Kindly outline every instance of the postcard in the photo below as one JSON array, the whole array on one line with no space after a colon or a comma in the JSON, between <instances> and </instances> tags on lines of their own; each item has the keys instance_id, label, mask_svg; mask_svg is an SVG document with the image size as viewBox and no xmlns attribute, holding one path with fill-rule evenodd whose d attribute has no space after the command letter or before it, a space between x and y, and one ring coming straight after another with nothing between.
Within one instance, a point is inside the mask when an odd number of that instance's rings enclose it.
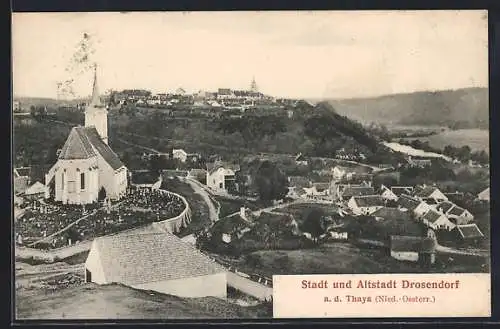
<instances>
[{"instance_id":1,"label":"postcard","mask_svg":"<svg viewBox=\"0 0 500 329\"><path fill-rule=\"evenodd\" d=\"M488 67L488 15L486 11L391 11L132 12L12 13L13 66L13 157L12 182L14 215L12 220L15 261L14 316L15 320L246 319L336 318L491 317L490 246L490 201Z\"/></svg>"}]
</instances>

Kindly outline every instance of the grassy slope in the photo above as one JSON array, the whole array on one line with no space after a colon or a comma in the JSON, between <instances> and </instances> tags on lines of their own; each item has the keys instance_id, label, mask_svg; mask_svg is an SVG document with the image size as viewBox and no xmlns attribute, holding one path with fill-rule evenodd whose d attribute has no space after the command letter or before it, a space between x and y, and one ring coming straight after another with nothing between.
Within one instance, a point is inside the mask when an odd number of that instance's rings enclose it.
<instances>
[{"instance_id":1,"label":"grassy slope","mask_svg":"<svg viewBox=\"0 0 500 329\"><path fill-rule=\"evenodd\" d=\"M16 318L21 319L173 319L246 318L271 317L270 311L263 306L241 307L216 298L209 297L205 298L190 299L137 290L118 285L97 286L93 284L85 284L85 285L53 291L31 290L21 290L16 293Z\"/></svg>"},{"instance_id":2,"label":"grassy slope","mask_svg":"<svg viewBox=\"0 0 500 329\"><path fill-rule=\"evenodd\" d=\"M450 91L424 92L390 95L378 97L361 99L331 100L330 102L338 113L363 122L394 123L436 125L447 124L451 122L462 121L472 122L481 121L488 126L488 88L467 88Z\"/></svg>"},{"instance_id":3,"label":"grassy slope","mask_svg":"<svg viewBox=\"0 0 500 329\"><path fill-rule=\"evenodd\" d=\"M440 149L444 149L444 147L448 145L452 145L458 147L464 146L466 145L470 146L473 151L483 150L489 153L489 132L485 130L471 129L459 129L461 130L452 131L452 130L443 132L438 134L425 137L406 138L406 140L410 140L417 139L424 142L427 141L429 142L430 146ZM398 140L396 137L396 141Z\"/></svg>"},{"instance_id":4,"label":"grassy slope","mask_svg":"<svg viewBox=\"0 0 500 329\"><path fill-rule=\"evenodd\" d=\"M412 273L427 272L415 264L402 262L391 258L380 249L361 248L347 243L328 243L314 249L294 250L289 251L281 250L264 250L251 253L247 258L240 260L238 266L242 271L255 272L268 276L280 274L364 274L387 273ZM487 260L473 257L459 256L453 256L454 262L450 263L448 256L440 255L430 272L443 272L447 273L454 272L479 272L486 271L488 267L483 265Z\"/></svg>"}]
</instances>

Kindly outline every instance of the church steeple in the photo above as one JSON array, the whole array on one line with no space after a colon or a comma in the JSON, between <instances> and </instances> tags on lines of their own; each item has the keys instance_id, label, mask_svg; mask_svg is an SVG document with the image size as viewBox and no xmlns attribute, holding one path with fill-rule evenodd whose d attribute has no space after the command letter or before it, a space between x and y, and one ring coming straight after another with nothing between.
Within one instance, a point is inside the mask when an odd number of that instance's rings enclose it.
<instances>
[{"instance_id":1,"label":"church steeple","mask_svg":"<svg viewBox=\"0 0 500 329\"><path fill-rule=\"evenodd\" d=\"M250 91L254 92L258 92L258 88L255 80L255 77L253 77L251 83L250 87Z\"/></svg>"},{"instance_id":2,"label":"church steeple","mask_svg":"<svg viewBox=\"0 0 500 329\"><path fill-rule=\"evenodd\" d=\"M97 107L102 106L102 104L100 98L97 80L97 64L95 64L94 67L94 77L92 94L91 98L91 102L90 104L95 106Z\"/></svg>"},{"instance_id":3,"label":"church steeple","mask_svg":"<svg viewBox=\"0 0 500 329\"><path fill-rule=\"evenodd\" d=\"M94 127L97 131L104 142L107 144L108 140L108 131L107 114L107 110L105 106L101 103L99 92L97 80L97 64L95 64L94 69L94 77L92 94L90 102L85 111L85 127Z\"/></svg>"}]
</instances>

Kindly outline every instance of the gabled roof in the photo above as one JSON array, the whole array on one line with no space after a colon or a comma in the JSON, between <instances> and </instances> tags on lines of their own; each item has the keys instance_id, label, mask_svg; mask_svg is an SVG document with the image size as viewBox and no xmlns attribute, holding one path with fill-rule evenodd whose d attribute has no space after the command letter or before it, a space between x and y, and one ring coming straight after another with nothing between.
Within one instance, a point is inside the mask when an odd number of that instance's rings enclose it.
<instances>
[{"instance_id":1,"label":"gabled roof","mask_svg":"<svg viewBox=\"0 0 500 329\"><path fill-rule=\"evenodd\" d=\"M455 206L451 208L448 212L449 215L459 216L463 215L466 211L465 209L455 205Z\"/></svg>"},{"instance_id":2,"label":"gabled roof","mask_svg":"<svg viewBox=\"0 0 500 329\"><path fill-rule=\"evenodd\" d=\"M443 201L437 205L436 209L443 212L444 213L448 212L449 210L455 206L452 202L447 201Z\"/></svg>"},{"instance_id":3,"label":"gabled roof","mask_svg":"<svg viewBox=\"0 0 500 329\"><path fill-rule=\"evenodd\" d=\"M478 194L478 198L482 199L486 199L489 200L490 198L490 187L487 188Z\"/></svg>"},{"instance_id":4,"label":"gabled roof","mask_svg":"<svg viewBox=\"0 0 500 329\"><path fill-rule=\"evenodd\" d=\"M95 127L73 127L59 155L59 159L66 160L88 159L97 155L100 154L104 159L114 170L118 169L124 165L119 158L107 144L101 138Z\"/></svg>"},{"instance_id":5,"label":"gabled roof","mask_svg":"<svg viewBox=\"0 0 500 329\"><path fill-rule=\"evenodd\" d=\"M114 170L118 169L124 166L122 162L113 150L102 140L97 131L94 127L84 127L85 131L88 138L91 144L95 149L104 159Z\"/></svg>"},{"instance_id":6,"label":"gabled roof","mask_svg":"<svg viewBox=\"0 0 500 329\"><path fill-rule=\"evenodd\" d=\"M19 177L30 177L31 167L19 167L14 169L15 175Z\"/></svg>"},{"instance_id":7,"label":"gabled roof","mask_svg":"<svg viewBox=\"0 0 500 329\"><path fill-rule=\"evenodd\" d=\"M45 185L37 181L38 182L36 182L25 190L24 192L26 195L30 195L35 194L44 193L46 188Z\"/></svg>"},{"instance_id":8,"label":"gabled roof","mask_svg":"<svg viewBox=\"0 0 500 329\"><path fill-rule=\"evenodd\" d=\"M409 212L402 211L396 208L384 207L383 207L372 213L372 216L377 217L383 218L385 220L403 220L407 221L411 220L411 216L407 213Z\"/></svg>"},{"instance_id":9,"label":"gabled roof","mask_svg":"<svg viewBox=\"0 0 500 329\"><path fill-rule=\"evenodd\" d=\"M96 156L94 149L86 133L85 127L73 127L70 132L66 141L59 155L59 159L70 160L83 159L87 159Z\"/></svg>"},{"instance_id":10,"label":"gabled roof","mask_svg":"<svg viewBox=\"0 0 500 329\"><path fill-rule=\"evenodd\" d=\"M412 252L427 253L431 253L435 252L436 247L436 243L434 239L426 237L422 237L404 236L393 235L390 240L391 250L398 252Z\"/></svg>"},{"instance_id":11,"label":"gabled roof","mask_svg":"<svg viewBox=\"0 0 500 329\"><path fill-rule=\"evenodd\" d=\"M380 206L384 206L385 204L384 200L381 196L377 195L368 195L366 196L353 196L354 200L359 207L367 207Z\"/></svg>"},{"instance_id":12,"label":"gabled roof","mask_svg":"<svg viewBox=\"0 0 500 329\"><path fill-rule=\"evenodd\" d=\"M106 281L132 285L202 276L225 272L224 268L199 252L195 247L183 241L179 238L169 233L140 233L136 234L119 234L95 239L92 247L98 249L101 263Z\"/></svg>"},{"instance_id":13,"label":"gabled roof","mask_svg":"<svg viewBox=\"0 0 500 329\"><path fill-rule=\"evenodd\" d=\"M480 230L476 224L466 224L464 225L458 225L456 226L458 231L462 237L463 238L474 238L483 237L483 233Z\"/></svg>"},{"instance_id":14,"label":"gabled roof","mask_svg":"<svg viewBox=\"0 0 500 329\"><path fill-rule=\"evenodd\" d=\"M435 222L444 215L432 209L429 209L422 218L424 220L425 220L430 223L434 223Z\"/></svg>"},{"instance_id":15,"label":"gabled roof","mask_svg":"<svg viewBox=\"0 0 500 329\"><path fill-rule=\"evenodd\" d=\"M373 187L365 186L347 186L342 193L342 198L346 198L354 196L373 195L374 193L374 189Z\"/></svg>"},{"instance_id":16,"label":"gabled roof","mask_svg":"<svg viewBox=\"0 0 500 329\"><path fill-rule=\"evenodd\" d=\"M414 196L422 198L426 198L430 196L434 191L438 190L438 188L434 186L427 186L421 187L423 186L418 186L414 188L413 194Z\"/></svg>"},{"instance_id":17,"label":"gabled roof","mask_svg":"<svg viewBox=\"0 0 500 329\"><path fill-rule=\"evenodd\" d=\"M220 168L230 169L236 172L237 171L241 170L240 169L239 165L232 164L226 163L222 161L214 161L216 162L206 164L208 173L211 174L212 174Z\"/></svg>"},{"instance_id":18,"label":"gabled roof","mask_svg":"<svg viewBox=\"0 0 500 329\"><path fill-rule=\"evenodd\" d=\"M392 186L390 189L395 195L400 196L403 194L407 194L409 195L413 191L413 187L409 186Z\"/></svg>"},{"instance_id":19,"label":"gabled roof","mask_svg":"<svg viewBox=\"0 0 500 329\"><path fill-rule=\"evenodd\" d=\"M405 208L411 211L412 211L418 207L421 203L421 201L414 198L408 195L404 194L402 194L398 199L398 201L397 202L400 207Z\"/></svg>"}]
</instances>

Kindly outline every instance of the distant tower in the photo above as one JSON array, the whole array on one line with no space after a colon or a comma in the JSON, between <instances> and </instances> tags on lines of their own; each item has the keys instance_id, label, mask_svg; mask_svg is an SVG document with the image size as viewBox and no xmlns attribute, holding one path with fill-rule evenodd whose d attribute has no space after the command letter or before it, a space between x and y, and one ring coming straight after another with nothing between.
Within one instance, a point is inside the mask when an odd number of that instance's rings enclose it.
<instances>
[{"instance_id":1,"label":"distant tower","mask_svg":"<svg viewBox=\"0 0 500 329\"><path fill-rule=\"evenodd\" d=\"M258 88L255 80L255 77L253 77L250 88L250 91L254 92L258 92Z\"/></svg>"},{"instance_id":2,"label":"distant tower","mask_svg":"<svg viewBox=\"0 0 500 329\"><path fill-rule=\"evenodd\" d=\"M94 72L94 76L93 89L90 104L86 107L85 114L85 126L88 127L94 126L102 139L107 145L108 141L108 134L107 109L102 103L100 99L99 91L97 81L97 65L95 65Z\"/></svg>"}]
</instances>

